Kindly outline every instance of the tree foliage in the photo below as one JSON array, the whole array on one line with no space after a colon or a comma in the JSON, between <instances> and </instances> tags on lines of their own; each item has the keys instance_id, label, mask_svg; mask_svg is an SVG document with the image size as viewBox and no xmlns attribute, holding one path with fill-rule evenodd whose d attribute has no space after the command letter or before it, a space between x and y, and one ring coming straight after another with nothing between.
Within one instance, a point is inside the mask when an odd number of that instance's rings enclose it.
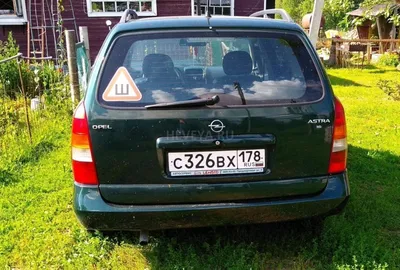
<instances>
[{"instance_id":1,"label":"tree foliage","mask_svg":"<svg viewBox=\"0 0 400 270\"><path fill-rule=\"evenodd\" d=\"M330 29L347 30L352 26L352 21L346 13L360 7L371 7L377 4L388 3L392 3L387 0L325 0L323 15L325 19L325 29ZM296 22L300 23L303 16L313 11L314 0L278 0L276 3L277 8L283 8L289 13ZM386 10L385 15L388 20L393 22L398 26L400 23L400 19L398 15L394 15L390 10Z\"/></svg>"}]
</instances>

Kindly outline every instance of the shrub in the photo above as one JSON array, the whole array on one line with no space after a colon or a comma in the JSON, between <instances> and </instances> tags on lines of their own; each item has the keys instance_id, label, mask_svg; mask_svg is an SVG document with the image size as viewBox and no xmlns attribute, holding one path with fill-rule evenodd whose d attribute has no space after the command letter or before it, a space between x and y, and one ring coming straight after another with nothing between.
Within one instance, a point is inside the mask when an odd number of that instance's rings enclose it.
<instances>
[{"instance_id":1,"label":"shrub","mask_svg":"<svg viewBox=\"0 0 400 270\"><path fill-rule=\"evenodd\" d=\"M20 126L23 118L24 103L22 98L15 100L11 100L7 98L1 100L0 109L0 136L2 136L6 131L6 129L10 130L11 128L16 129Z\"/></svg>"},{"instance_id":2,"label":"shrub","mask_svg":"<svg viewBox=\"0 0 400 270\"><path fill-rule=\"evenodd\" d=\"M25 91L28 97L40 96L45 93L47 94L51 94L61 89L65 90L65 74L61 71L58 70L52 61L46 61L36 62L32 61L29 65L25 60L20 62ZM0 64L0 92L3 97L6 96L15 99L20 91L20 80L17 61L15 59L7 62ZM0 41L0 60L8 58L16 55L19 53L19 49L10 31L7 41Z\"/></svg>"},{"instance_id":3,"label":"shrub","mask_svg":"<svg viewBox=\"0 0 400 270\"><path fill-rule=\"evenodd\" d=\"M15 93L19 86L20 82L17 64L15 60L0 64L0 85L5 94L12 97L15 97ZM0 60L2 60L16 55L20 51L15 41L12 37L12 35L10 31L7 41L0 41Z\"/></svg>"},{"instance_id":4,"label":"shrub","mask_svg":"<svg viewBox=\"0 0 400 270\"><path fill-rule=\"evenodd\" d=\"M400 101L400 83L394 81L388 80L379 80L377 86L382 90L390 97L395 100Z\"/></svg>"},{"instance_id":5,"label":"shrub","mask_svg":"<svg viewBox=\"0 0 400 270\"><path fill-rule=\"evenodd\" d=\"M17 94L21 92L20 85L20 80L17 61L16 60L13 60L0 64L0 88L5 95L12 98L16 98ZM35 90L37 90L35 82L35 75L28 65L25 61L21 61L21 72L24 84L25 92L26 90L27 95L32 97L35 96ZM19 52L19 48L16 43L12 36L11 31L8 36L7 41L0 41L0 60L1 60L17 55Z\"/></svg>"},{"instance_id":6,"label":"shrub","mask_svg":"<svg viewBox=\"0 0 400 270\"><path fill-rule=\"evenodd\" d=\"M400 64L400 59L398 54L394 53L387 53L389 54L385 54L380 57L378 63L379 65L386 66L395 67Z\"/></svg>"},{"instance_id":7,"label":"shrub","mask_svg":"<svg viewBox=\"0 0 400 270\"><path fill-rule=\"evenodd\" d=\"M386 263L381 264L374 261L369 261L366 263L365 264L358 262L356 256L353 256L353 264L349 265L349 264L340 265L336 265L336 269L339 270L365 270L369 269L378 270L385 270L389 269L389 265Z\"/></svg>"}]
</instances>

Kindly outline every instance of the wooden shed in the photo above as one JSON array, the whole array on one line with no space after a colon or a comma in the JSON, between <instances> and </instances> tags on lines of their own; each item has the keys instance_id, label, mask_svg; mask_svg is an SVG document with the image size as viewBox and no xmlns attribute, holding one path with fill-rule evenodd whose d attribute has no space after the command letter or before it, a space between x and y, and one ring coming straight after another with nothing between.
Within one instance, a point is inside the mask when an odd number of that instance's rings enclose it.
<instances>
[{"instance_id":1,"label":"wooden shed","mask_svg":"<svg viewBox=\"0 0 400 270\"><path fill-rule=\"evenodd\" d=\"M387 4L380 4L370 7L362 7L347 13L349 15L355 18L364 18L363 22L357 26L358 37L361 39L369 39L373 36L377 37L380 39L394 39L399 38L399 27L397 27L391 22L386 18L385 14L387 11L391 14L395 13L400 14L400 4L394 3L389 3Z\"/></svg>"}]
</instances>

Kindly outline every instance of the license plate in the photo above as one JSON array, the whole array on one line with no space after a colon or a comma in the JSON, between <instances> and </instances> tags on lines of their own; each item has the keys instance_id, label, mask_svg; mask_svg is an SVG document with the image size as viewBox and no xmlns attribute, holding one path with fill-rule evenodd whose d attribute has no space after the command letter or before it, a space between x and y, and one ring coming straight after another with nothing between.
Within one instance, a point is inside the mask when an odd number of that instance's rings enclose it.
<instances>
[{"instance_id":1,"label":"license plate","mask_svg":"<svg viewBox=\"0 0 400 270\"><path fill-rule=\"evenodd\" d=\"M172 152L168 153L168 168L171 176L190 176L213 175L235 174L254 173L259 173L264 172L266 162L265 157L265 149L252 149L250 150L237 150L221 151L199 152Z\"/></svg>"}]
</instances>

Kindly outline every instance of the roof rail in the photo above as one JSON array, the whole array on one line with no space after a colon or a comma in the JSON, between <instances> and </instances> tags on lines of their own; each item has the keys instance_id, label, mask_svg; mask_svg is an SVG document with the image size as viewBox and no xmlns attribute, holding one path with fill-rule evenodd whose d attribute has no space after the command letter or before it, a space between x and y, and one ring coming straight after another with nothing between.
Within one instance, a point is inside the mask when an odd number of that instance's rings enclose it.
<instances>
[{"instance_id":1,"label":"roof rail","mask_svg":"<svg viewBox=\"0 0 400 270\"><path fill-rule=\"evenodd\" d=\"M279 15L281 16L283 20L290 22L294 22L293 20L287 12L283 9L265 9L267 10L262 10L254 13L249 16L250 17L256 17L268 15Z\"/></svg>"},{"instance_id":2,"label":"roof rail","mask_svg":"<svg viewBox=\"0 0 400 270\"><path fill-rule=\"evenodd\" d=\"M119 23L125 23L131 21L129 20L134 20L138 19L138 15L137 15L136 11L135 11L131 9L126 9L120 19Z\"/></svg>"}]
</instances>

